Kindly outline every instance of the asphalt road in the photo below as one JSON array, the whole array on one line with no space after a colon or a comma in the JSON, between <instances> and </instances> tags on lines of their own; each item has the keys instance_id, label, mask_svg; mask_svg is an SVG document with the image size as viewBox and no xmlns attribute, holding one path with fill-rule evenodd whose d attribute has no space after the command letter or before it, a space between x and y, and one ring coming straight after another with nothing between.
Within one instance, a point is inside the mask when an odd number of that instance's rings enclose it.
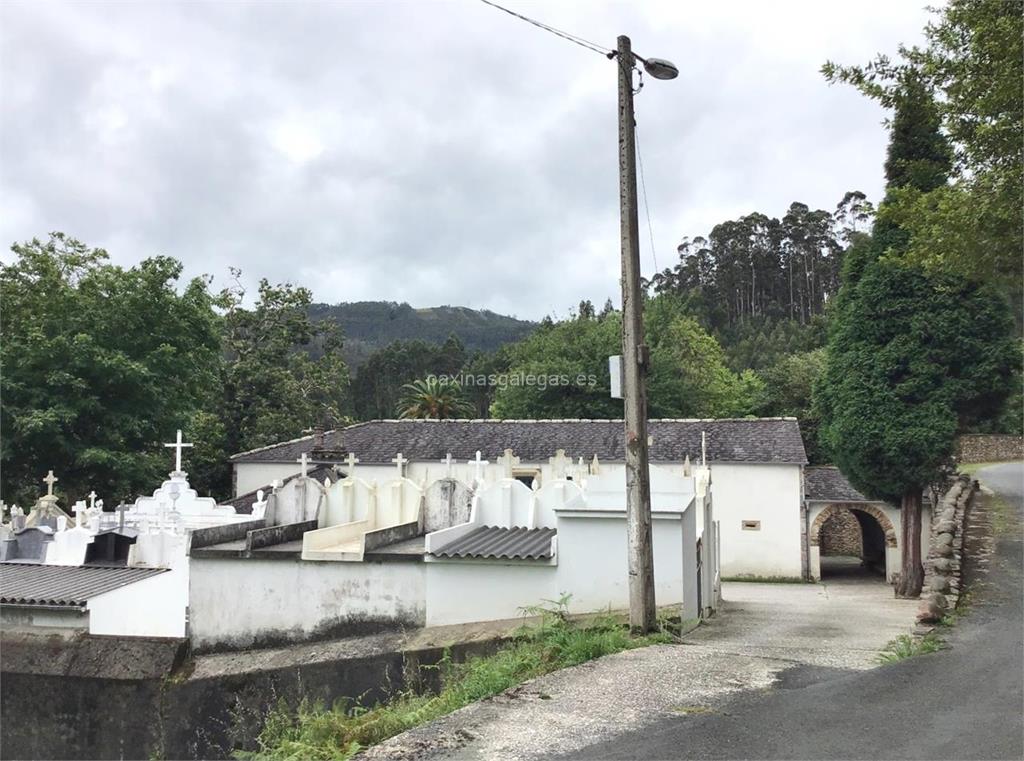
<instances>
[{"instance_id":1,"label":"asphalt road","mask_svg":"<svg viewBox=\"0 0 1024 761\"><path fill-rule=\"evenodd\" d=\"M1013 527L996 541L994 553L971 572L971 611L947 637L951 648L868 671L851 672L802 666L783 672L777 686L768 692L747 693L715 713L668 718L565 757L590 760L610 759L1024 759L1024 664L1022 638L1024 631L1021 518L1024 505L1024 463L1010 463L983 469L976 477L1013 507Z\"/></svg>"}]
</instances>

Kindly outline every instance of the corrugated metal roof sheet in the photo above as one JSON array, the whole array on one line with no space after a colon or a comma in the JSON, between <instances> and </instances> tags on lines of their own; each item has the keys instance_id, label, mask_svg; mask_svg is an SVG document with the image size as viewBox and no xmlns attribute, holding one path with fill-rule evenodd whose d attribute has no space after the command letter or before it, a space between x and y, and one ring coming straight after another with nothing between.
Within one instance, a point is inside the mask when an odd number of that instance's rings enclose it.
<instances>
[{"instance_id":1,"label":"corrugated metal roof sheet","mask_svg":"<svg viewBox=\"0 0 1024 761\"><path fill-rule=\"evenodd\" d=\"M169 569L102 566L63 566L5 562L0 564L0 604L84 607L88 600L99 595L167 571Z\"/></svg>"},{"instance_id":2,"label":"corrugated metal roof sheet","mask_svg":"<svg viewBox=\"0 0 1024 761\"><path fill-rule=\"evenodd\" d=\"M449 557L511 559L527 559L536 560L552 558L551 541L558 531L553 528L539 528L531 529L519 527L513 528L482 526L464 535L433 551L432 556Z\"/></svg>"},{"instance_id":3,"label":"corrugated metal roof sheet","mask_svg":"<svg viewBox=\"0 0 1024 761\"><path fill-rule=\"evenodd\" d=\"M601 461L625 461L623 421L617 420L389 420L360 423L324 434L326 448L338 455L336 461L343 464L343 452L353 452L365 464L390 464L397 451L408 459L431 461L444 459L447 453L460 460L472 460L477 450L492 461L510 447L523 462L547 462L559 447L574 459L582 456L588 461L596 454ZM806 464L807 459L796 418L748 418L700 420L649 420L650 457L653 462L682 462L687 455L696 463L701 458L701 433L706 433L707 455L710 462L740 462ZM312 436L233 455L232 462L294 462L304 452L320 459L313 451L314 440Z\"/></svg>"}]
</instances>

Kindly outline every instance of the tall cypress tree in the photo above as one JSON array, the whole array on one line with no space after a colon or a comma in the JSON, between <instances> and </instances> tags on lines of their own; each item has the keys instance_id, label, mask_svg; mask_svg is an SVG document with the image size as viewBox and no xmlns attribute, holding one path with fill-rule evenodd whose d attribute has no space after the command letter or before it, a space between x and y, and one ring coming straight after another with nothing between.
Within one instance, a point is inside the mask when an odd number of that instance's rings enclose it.
<instances>
[{"instance_id":1,"label":"tall cypress tree","mask_svg":"<svg viewBox=\"0 0 1024 761\"><path fill-rule=\"evenodd\" d=\"M815 393L822 417L821 437L837 463L859 489L874 497L902 504L902 570L896 592L902 598L919 596L923 580L920 543L922 491L937 478L953 453L957 432L996 414L1011 389L1014 352L1010 332L1013 325L1006 305L991 289L951 276L931 277L899 257L910 239L906 231L886 220L884 201L869 244L850 252L829 338L826 367ZM949 166L949 149L940 132L930 94L916 82L908 81L897 103L885 168L889 190L908 186L930 191L944 182Z\"/></svg>"}]
</instances>

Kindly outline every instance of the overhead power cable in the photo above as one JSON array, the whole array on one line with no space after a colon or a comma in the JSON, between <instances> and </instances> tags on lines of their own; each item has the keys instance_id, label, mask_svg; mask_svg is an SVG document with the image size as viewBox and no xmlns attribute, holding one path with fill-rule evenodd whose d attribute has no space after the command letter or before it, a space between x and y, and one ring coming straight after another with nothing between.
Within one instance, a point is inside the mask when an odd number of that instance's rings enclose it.
<instances>
[{"instance_id":1,"label":"overhead power cable","mask_svg":"<svg viewBox=\"0 0 1024 761\"><path fill-rule=\"evenodd\" d=\"M613 56L615 52L583 38L564 31L535 20L511 10L489 0L479 0L489 6L493 7L526 22L585 48L598 53L607 57Z\"/></svg>"}]
</instances>

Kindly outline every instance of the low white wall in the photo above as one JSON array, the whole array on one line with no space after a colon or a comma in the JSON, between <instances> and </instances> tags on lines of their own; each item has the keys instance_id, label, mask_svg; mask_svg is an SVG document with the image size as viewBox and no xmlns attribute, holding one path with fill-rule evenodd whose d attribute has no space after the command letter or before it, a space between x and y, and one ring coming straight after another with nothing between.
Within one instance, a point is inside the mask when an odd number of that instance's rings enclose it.
<instances>
[{"instance_id":1,"label":"low white wall","mask_svg":"<svg viewBox=\"0 0 1024 761\"><path fill-rule=\"evenodd\" d=\"M711 468L714 516L720 527L721 573L723 577L742 576L801 578L802 574L801 532L802 470L798 465L713 464ZM743 521L759 521L759 530L743 530Z\"/></svg>"},{"instance_id":2,"label":"low white wall","mask_svg":"<svg viewBox=\"0 0 1024 761\"><path fill-rule=\"evenodd\" d=\"M424 625L425 564L413 562L306 562L296 559L231 559L192 557L190 573L190 632L195 648L240 647L279 640L297 641L362 623L373 622L407 625Z\"/></svg>"},{"instance_id":3,"label":"low white wall","mask_svg":"<svg viewBox=\"0 0 1024 761\"><path fill-rule=\"evenodd\" d=\"M181 594L182 575L180 570L171 570L127 585L90 599L87 603L90 635L102 635L156 637L182 637L186 636L185 601Z\"/></svg>"},{"instance_id":4,"label":"low white wall","mask_svg":"<svg viewBox=\"0 0 1024 761\"><path fill-rule=\"evenodd\" d=\"M517 618L524 607L541 605L570 593L569 610L575 613L627 608L629 602L626 522L624 512L614 512L595 516L594 512L558 511L557 565L539 563L433 559L426 563L426 623L431 626ZM656 601L659 606L683 603L683 562L684 542L696 543L695 533L684 537L684 523L679 514L656 514L651 524L655 569Z\"/></svg>"}]
</instances>

